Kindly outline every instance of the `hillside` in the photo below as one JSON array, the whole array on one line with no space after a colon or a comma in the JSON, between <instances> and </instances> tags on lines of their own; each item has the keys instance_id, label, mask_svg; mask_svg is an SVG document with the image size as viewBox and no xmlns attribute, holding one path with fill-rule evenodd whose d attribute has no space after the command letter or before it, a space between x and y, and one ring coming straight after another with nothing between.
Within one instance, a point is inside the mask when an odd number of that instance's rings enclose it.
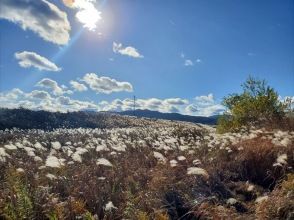
<instances>
[{"instance_id":1,"label":"hillside","mask_svg":"<svg viewBox=\"0 0 294 220\"><path fill-rule=\"evenodd\" d=\"M220 135L211 126L175 121L140 119L134 117L108 116L108 120L98 124L103 128L81 128L73 129L65 128L52 130L18 129L0 131L0 212L0 216L10 219L146 219L168 220L185 219L293 219L294 179L293 171L294 131L255 129ZM93 113L74 113L78 117ZM18 111L13 111L20 121L24 116L18 116ZM38 112L42 117L45 112ZM48 113L48 118L55 116Z\"/></svg>"},{"instance_id":2,"label":"hillside","mask_svg":"<svg viewBox=\"0 0 294 220\"><path fill-rule=\"evenodd\" d=\"M58 128L112 128L133 126L136 119L123 116L132 116L134 112L128 111L119 113L109 112L96 112L86 111L62 113L58 112L36 111L25 109L2 109L0 111L0 130L15 128L26 129L39 129L50 130ZM182 115L174 113L163 113L145 110L136 110L136 117L143 117L155 119L162 119L183 121L206 124L216 124L216 117L198 117Z\"/></svg>"},{"instance_id":3,"label":"hillside","mask_svg":"<svg viewBox=\"0 0 294 220\"><path fill-rule=\"evenodd\" d=\"M34 111L26 109L5 109L1 108L0 111L0 130L16 128L23 129L36 129L51 130L59 128L113 128L135 126L136 120L129 117L123 117L117 114L110 113L104 112L105 113L87 111L73 112L64 113L56 112L38 111Z\"/></svg>"},{"instance_id":4,"label":"hillside","mask_svg":"<svg viewBox=\"0 0 294 220\"><path fill-rule=\"evenodd\" d=\"M179 121L183 121L195 123L200 123L204 124L215 125L217 121L218 117L217 115L215 116L206 117L200 116L196 116L184 115L177 113L162 113L157 111L145 110L141 110L140 109L133 111L129 111L117 112L117 114L124 115L134 116L141 117L152 118L159 119L172 120Z\"/></svg>"}]
</instances>

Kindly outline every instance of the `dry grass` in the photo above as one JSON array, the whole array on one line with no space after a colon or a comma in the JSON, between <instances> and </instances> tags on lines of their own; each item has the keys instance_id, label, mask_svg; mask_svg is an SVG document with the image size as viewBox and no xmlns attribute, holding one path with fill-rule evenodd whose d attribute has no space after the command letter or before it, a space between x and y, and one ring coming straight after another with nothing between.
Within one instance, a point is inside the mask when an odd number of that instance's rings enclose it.
<instances>
[{"instance_id":1,"label":"dry grass","mask_svg":"<svg viewBox=\"0 0 294 220\"><path fill-rule=\"evenodd\" d=\"M264 138L268 133L258 135L253 138L243 139L233 143L227 142L223 147L221 142L214 141L213 148L209 147L210 139L210 131L203 128L197 129L182 125L172 124L173 130L169 133L177 142L172 150L156 149L166 158L166 164L154 158L154 143L164 137L154 128L151 133L145 134L145 130L128 133L127 151L123 152L117 151L115 155L107 151L95 152L95 146L82 155L83 163L78 162L58 168L46 167L40 168L45 162L36 162L22 150L8 151L11 157L0 163L0 215L5 219L19 219L23 218L48 219L156 219L160 220L173 219L264 219L284 218L291 215L293 211L293 190L293 154L294 146L292 141L285 147L275 145L270 139ZM73 134L66 130L61 132L37 133L14 132L2 134L4 138L1 147L11 141L16 142L21 140L25 137L30 143L41 142L48 150L37 154L45 160L51 149L50 142L58 140L63 147L69 139L74 143L81 143L75 147L89 146L89 140L96 138L112 140L111 133L96 132L90 131L85 133ZM187 175L187 168L196 166L208 172L209 177L198 175ZM96 165L96 159L104 156L111 161L112 167ZM272 166L281 154L287 154L287 163L280 166ZM71 157L61 150L55 152L56 156L71 162ZM264 194L268 195L269 199L257 204L255 200ZM179 150L180 143L183 139L190 148L186 150ZM116 132L118 138L125 138L126 134L121 130ZM116 206L111 209L106 209L106 204L110 201ZM177 166L171 167L169 161L177 159ZM201 163L193 164L194 159L199 159ZM180 155L185 157L184 161L176 158ZM48 173L54 175L53 179L46 177ZM146 140L142 145L139 140ZM21 166L23 172L18 170Z\"/></svg>"}]
</instances>

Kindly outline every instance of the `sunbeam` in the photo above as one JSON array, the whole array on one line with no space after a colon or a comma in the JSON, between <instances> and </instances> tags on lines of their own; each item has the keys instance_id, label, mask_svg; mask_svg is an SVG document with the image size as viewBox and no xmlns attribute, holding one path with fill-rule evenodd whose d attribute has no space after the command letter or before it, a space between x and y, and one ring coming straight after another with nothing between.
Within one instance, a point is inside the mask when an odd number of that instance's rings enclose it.
<instances>
[{"instance_id":1,"label":"sunbeam","mask_svg":"<svg viewBox=\"0 0 294 220\"><path fill-rule=\"evenodd\" d=\"M57 52L52 56L50 60L54 62L58 62L69 50L75 43L80 37L84 31L84 28L80 28L73 36L67 45L64 46L59 48ZM21 87L25 89L26 88L31 86L43 77L46 76L46 75L41 72L43 71L35 70L30 74L30 76L25 79L20 86Z\"/></svg>"}]
</instances>

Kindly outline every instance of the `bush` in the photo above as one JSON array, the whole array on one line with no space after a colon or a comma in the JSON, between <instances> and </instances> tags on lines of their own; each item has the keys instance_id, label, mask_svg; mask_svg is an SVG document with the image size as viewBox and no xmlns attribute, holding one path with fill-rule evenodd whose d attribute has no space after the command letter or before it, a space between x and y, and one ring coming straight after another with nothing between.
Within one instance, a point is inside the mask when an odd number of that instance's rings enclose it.
<instances>
[{"instance_id":1,"label":"bush","mask_svg":"<svg viewBox=\"0 0 294 220\"><path fill-rule=\"evenodd\" d=\"M217 130L221 133L238 130L245 125L247 127L264 125L273 122L281 121L284 117L288 105L280 101L278 97L278 93L274 89L267 85L265 81L256 79L250 76L242 86L244 91L240 94L232 94L224 98L223 104L227 109L223 116L219 118Z\"/></svg>"},{"instance_id":2,"label":"bush","mask_svg":"<svg viewBox=\"0 0 294 220\"><path fill-rule=\"evenodd\" d=\"M294 193L294 174L288 174L287 178L283 181L279 187L277 187L267 199L256 205L256 219L293 219L294 217L294 205L293 201L294 197L293 191Z\"/></svg>"}]
</instances>

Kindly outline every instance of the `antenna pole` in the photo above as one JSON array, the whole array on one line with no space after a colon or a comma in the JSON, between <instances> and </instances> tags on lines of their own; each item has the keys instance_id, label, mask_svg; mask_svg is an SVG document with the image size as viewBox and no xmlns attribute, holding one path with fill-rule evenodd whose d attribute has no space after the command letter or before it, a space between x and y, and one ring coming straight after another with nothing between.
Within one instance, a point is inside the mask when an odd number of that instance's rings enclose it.
<instances>
[{"instance_id":1,"label":"antenna pole","mask_svg":"<svg viewBox=\"0 0 294 220\"><path fill-rule=\"evenodd\" d=\"M135 117L136 104L136 96L134 96L133 99L133 114Z\"/></svg>"}]
</instances>

